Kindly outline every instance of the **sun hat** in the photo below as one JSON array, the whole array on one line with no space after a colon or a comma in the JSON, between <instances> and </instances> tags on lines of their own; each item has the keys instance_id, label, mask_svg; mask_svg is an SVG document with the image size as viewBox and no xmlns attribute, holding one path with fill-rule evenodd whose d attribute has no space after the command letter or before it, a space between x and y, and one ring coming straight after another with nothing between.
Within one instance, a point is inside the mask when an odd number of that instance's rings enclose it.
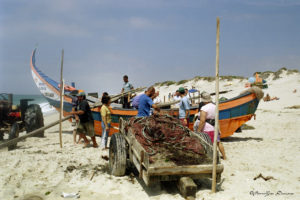
<instances>
[{"instance_id":1,"label":"sun hat","mask_svg":"<svg viewBox=\"0 0 300 200\"><path fill-rule=\"evenodd\" d=\"M185 89L182 87L181 87L177 90L181 93L185 93Z\"/></svg>"},{"instance_id":2,"label":"sun hat","mask_svg":"<svg viewBox=\"0 0 300 200\"><path fill-rule=\"evenodd\" d=\"M202 102L211 102L212 100L211 95L208 93L204 91L204 92L201 93L201 98Z\"/></svg>"}]
</instances>

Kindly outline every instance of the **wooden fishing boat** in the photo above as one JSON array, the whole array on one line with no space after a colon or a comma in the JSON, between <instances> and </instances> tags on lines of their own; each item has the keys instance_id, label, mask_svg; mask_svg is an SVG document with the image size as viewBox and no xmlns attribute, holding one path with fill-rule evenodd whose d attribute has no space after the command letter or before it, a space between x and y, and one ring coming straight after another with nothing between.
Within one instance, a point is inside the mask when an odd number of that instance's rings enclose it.
<instances>
[{"instance_id":1,"label":"wooden fishing boat","mask_svg":"<svg viewBox=\"0 0 300 200\"><path fill-rule=\"evenodd\" d=\"M248 121L253 117L259 103L259 99L257 98L257 94L251 92L247 92L243 94L231 99L219 103L219 122L220 126L221 138L227 137L231 135L241 126ZM60 87L59 83L55 81L46 75L40 70L37 67L35 63L36 57L36 48L32 54L30 63L32 74L34 81L42 94L48 101L48 102L58 110L59 110L60 106L60 98L59 93ZM112 121L111 125L114 127L118 127L120 118L127 119L136 116L138 112L136 109L125 109L117 107L111 108L112 117ZM95 132L98 136L102 134L100 109L101 105L100 100L90 96L87 96L87 99L94 103L94 105L100 105L92 108L92 112L94 120L94 124ZM72 110L72 98L71 93L75 88L70 89L70 87L66 85L65 90L63 112L64 116L70 115L70 111ZM191 107L189 120L190 122L189 127L192 131L193 127L193 122L195 114L198 113L198 107L194 106L195 107ZM161 112L163 114L168 114L174 116L178 116L178 109L162 109ZM110 134L111 135L119 131L117 130L118 129L111 129Z\"/></svg>"}]
</instances>

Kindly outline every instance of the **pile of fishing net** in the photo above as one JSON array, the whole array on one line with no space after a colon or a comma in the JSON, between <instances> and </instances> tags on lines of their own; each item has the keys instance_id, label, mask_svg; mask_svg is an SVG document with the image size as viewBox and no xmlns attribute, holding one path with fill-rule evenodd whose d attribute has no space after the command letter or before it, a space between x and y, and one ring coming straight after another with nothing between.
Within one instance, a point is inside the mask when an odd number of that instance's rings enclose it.
<instances>
[{"instance_id":1,"label":"pile of fishing net","mask_svg":"<svg viewBox=\"0 0 300 200\"><path fill-rule=\"evenodd\" d=\"M153 115L149 117L134 117L130 119L125 127L125 130L132 132L137 140L143 147L147 153L155 159L156 155L163 156L166 161L170 160L179 165L186 165L195 164L210 163L211 159L207 155L208 152L211 152L211 146L205 140L194 135L191 132L187 127L183 126L179 120L171 116L165 115Z\"/></svg>"}]
</instances>

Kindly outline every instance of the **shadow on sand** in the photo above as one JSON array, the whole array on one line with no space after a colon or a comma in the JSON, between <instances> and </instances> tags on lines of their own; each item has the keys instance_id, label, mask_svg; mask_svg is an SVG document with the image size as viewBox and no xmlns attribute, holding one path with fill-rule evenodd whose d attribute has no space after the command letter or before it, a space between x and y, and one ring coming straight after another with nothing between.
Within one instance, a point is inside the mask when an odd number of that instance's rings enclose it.
<instances>
[{"instance_id":1,"label":"shadow on sand","mask_svg":"<svg viewBox=\"0 0 300 200\"><path fill-rule=\"evenodd\" d=\"M150 187L146 186L146 185L142 179L140 179L138 173L136 169L131 168L132 171L134 175L135 180L142 186L144 190L150 198L151 197L158 196L163 194L180 195L180 193L177 187L177 181L165 181L167 182L162 181L158 184L153 187ZM208 178L204 178L195 180L194 181L197 186L197 190L196 193L199 191L204 190L211 189L212 185L212 180ZM223 191L222 187L223 181L224 183L224 178L216 185L217 187L217 191Z\"/></svg>"},{"instance_id":2,"label":"shadow on sand","mask_svg":"<svg viewBox=\"0 0 300 200\"><path fill-rule=\"evenodd\" d=\"M244 141L255 140L259 142L263 141L263 138L253 137L229 137L225 138L221 138L223 139L220 141L225 142L239 142Z\"/></svg>"}]
</instances>

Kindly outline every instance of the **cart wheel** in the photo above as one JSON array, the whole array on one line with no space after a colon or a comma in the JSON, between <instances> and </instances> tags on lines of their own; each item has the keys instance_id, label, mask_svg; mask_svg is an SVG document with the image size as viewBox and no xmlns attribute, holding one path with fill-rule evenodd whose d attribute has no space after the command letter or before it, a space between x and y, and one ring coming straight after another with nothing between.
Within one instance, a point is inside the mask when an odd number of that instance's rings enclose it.
<instances>
[{"instance_id":1,"label":"cart wheel","mask_svg":"<svg viewBox=\"0 0 300 200\"><path fill-rule=\"evenodd\" d=\"M24 118L25 124L25 128L27 133L31 132L35 130L44 126L43 114L42 114L40 106L36 104L30 104L26 110L25 115L25 120ZM35 136L40 137L44 137L44 131Z\"/></svg>"},{"instance_id":2,"label":"cart wheel","mask_svg":"<svg viewBox=\"0 0 300 200\"><path fill-rule=\"evenodd\" d=\"M122 134L118 133L116 133L111 136L109 151L109 168L110 174L114 175L115 176L123 176L125 175L126 167L127 154L126 153L126 142Z\"/></svg>"},{"instance_id":3,"label":"cart wheel","mask_svg":"<svg viewBox=\"0 0 300 200\"><path fill-rule=\"evenodd\" d=\"M0 140L1 142L4 138L4 132L0 131Z\"/></svg>"},{"instance_id":4,"label":"cart wheel","mask_svg":"<svg viewBox=\"0 0 300 200\"><path fill-rule=\"evenodd\" d=\"M19 127L17 123L15 122L12 126L9 133L9 140L11 140L15 138L19 137ZM16 148L17 144L18 143L13 144L8 146L8 150L12 150Z\"/></svg>"}]
</instances>

